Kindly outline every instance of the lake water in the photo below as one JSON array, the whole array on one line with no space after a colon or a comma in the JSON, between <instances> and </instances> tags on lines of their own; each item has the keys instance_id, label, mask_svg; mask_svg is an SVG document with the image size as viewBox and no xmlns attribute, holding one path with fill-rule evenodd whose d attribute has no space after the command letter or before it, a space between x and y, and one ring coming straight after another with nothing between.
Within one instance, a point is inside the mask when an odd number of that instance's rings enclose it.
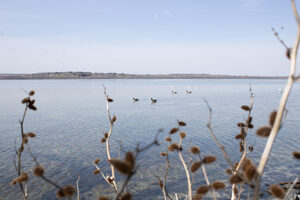
<instances>
[{"instance_id":1,"label":"lake water","mask_svg":"<svg viewBox=\"0 0 300 200\"><path fill-rule=\"evenodd\" d=\"M280 90L284 88L285 80L210 80L4 80L0 81L0 199L21 199L18 186L9 186L10 181L16 177L16 172L13 165L14 149L14 141L20 138L19 120L22 115L24 108L21 101L25 94L21 89L37 91L35 97L38 110L28 112L25 123L25 132L34 132L38 136L29 142L33 153L46 170L45 175L61 185L74 184L80 173L79 185L82 199L97 199L100 194L110 195L112 191L100 176L93 175L93 162L97 157L102 159L100 166L106 174L109 169L106 160L105 145L100 143L103 132L108 130L108 122L103 91L103 84L107 88L109 95L115 100L111 105L111 112L117 116L111 140L111 149L113 158L117 156L121 141L123 148L122 152L134 149L138 142L142 147L152 141L157 131L162 128L164 131L159 137L161 145L142 153L137 162L139 166L138 172L128 186L128 190L132 191L135 199L162 199L163 196L152 173L156 173L162 177L164 172L165 162L159 153L166 150L166 143L164 139L170 129L176 126L177 120L184 120L188 125L182 129L188 134L183 143L183 152L187 163L189 160L187 154L190 145L198 145L203 155L217 155L217 161L213 164L206 167L210 181L221 180L227 184L226 190L219 192L220 199L229 199L231 188L228 183L229 175L225 175L225 170L228 166L209 134L206 124L208 119L208 110L202 98L206 98L213 110L213 118L212 125L215 134L221 143L225 145L232 161L237 161L240 156L238 141L234 139L239 130L236 124L246 119L246 113L240 109L241 104L249 104L249 84L251 84L254 94L253 123L255 128L249 131L248 144L253 145L255 150L248 155L257 164L264 147L266 140L256 136L255 131L258 127L268 124L268 115L277 108L281 94ZM294 87L287 106L288 114L284 125L277 139L263 177L262 190L267 190L266 184L274 184L284 181L290 181L300 174L300 162L292 158L292 151L300 151L300 108L299 104L300 94L300 86L298 82ZM185 173L178 158L178 154L174 153L171 156L171 167L168 182L168 193L187 193ZM56 189L36 177L31 177L27 188L32 199L55 199L55 193ZM25 171L30 171L34 165L26 149L23 160ZM195 178L194 191L200 185L205 183L203 175L198 171ZM155 104L150 103L151 96L159 101ZM120 184L123 177L117 173L117 180ZM140 98L139 102L133 102L132 97ZM187 89L192 91L191 95L184 94ZM171 95L171 90L178 91L176 95ZM268 198L267 192L263 198Z\"/></svg>"}]
</instances>

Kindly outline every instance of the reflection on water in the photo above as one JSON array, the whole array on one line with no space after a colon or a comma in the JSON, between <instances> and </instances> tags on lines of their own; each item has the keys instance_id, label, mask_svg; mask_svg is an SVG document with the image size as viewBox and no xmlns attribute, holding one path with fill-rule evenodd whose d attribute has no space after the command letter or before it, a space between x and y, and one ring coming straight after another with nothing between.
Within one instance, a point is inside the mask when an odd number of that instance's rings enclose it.
<instances>
[{"instance_id":1,"label":"reflection on water","mask_svg":"<svg viewBox=\"0 0 300 200\"><path fill-rule=\"evenodd\" d=\"M253 123L255 127L248 136L248 143L254 146L254 150L249 156L257 163L265 144L266 140L256 137L254 133L257 127L267 124L269 113L276 109L285 82L281 80L15 80L7 81L3 79L0 83L0 104L0 199L19 199L20 195L18 186L9 186L9 182L17 175L13 166L13 144L20 134L18 121L24 109L20 102L24 95L20 88L28 90L34 89L36 93L35 97L38 112L29 112L25 124L25 131L33 131L38 136L30 141L32 151L38 157L38 161L46 168L46 174L59 184L74 184L79 173L81 177L79 185L82 199L96 199L100 194L110 194L112 191L102 179L92 173L94 169L92 162L99 157L103 160L101 167L107 173L106 154L104 145L100 143L103 132L108 130L108 122L105 107L105 102L102 85L105 85L114 101L111 105L111 112L117 116L117 121L114 128L111 140L112 156L117 157L121 141L123 147L123 151L132 150L137 143L144 145L151 141L160 128L164 128L164 133L160 135L161 145L141 154L139 161L139 171L127 188L134 193L136 199L162 199L162 194L152 173L163 175L165 163L160 154L166 147L164 140L170 128L175 126L177 120L183 120L188 124L183 130L188 134L183 144L183 148L186 153L190 145L198 145L204 155L216 155L218 159L216 163L206 167L211 181L222 180L228 183L228 176L224 171L228 167L221 153L210 137L206 125L208 118L208 111L202 97L206 98L213 109L213 118L212 125L217 137L226 147L232 160L237 161L240 156L238 141L233 138L240 131L235 124L246 118L246 113L240 109L241 105L249 103L249 84L252 85L254 96ZM263 178L264 183L274 184L283 181L291 181L300 172L298 163L291 157L291 152L299 149L300 133L300 109L298 104L300 95L299 84L295 84L287 108L289 112L285 123L277 139ZM173 154L171 158L171 169L168 181L168 192L182 194L187 193L185 176L177 155ZM32 199L55 199L54 193L55 189L36 178L31 178L29 182L29 189ZM23 161L27 171L32 169L33 163L29 155L25 152ZM194 189L205 181L202 175L199 171L195 179ZM220 194L224 200L230 192L230 185ZM151 104L150 98L157 99L157 103ZM139 98L139 102L133 102L132 97ZM184 153L187 163L190 156ZM178 94L171 94L172 89ZM118 181L123 178L118 174ZM187 95L186 90L193 91Z\"/></svg>"}]
</instances>

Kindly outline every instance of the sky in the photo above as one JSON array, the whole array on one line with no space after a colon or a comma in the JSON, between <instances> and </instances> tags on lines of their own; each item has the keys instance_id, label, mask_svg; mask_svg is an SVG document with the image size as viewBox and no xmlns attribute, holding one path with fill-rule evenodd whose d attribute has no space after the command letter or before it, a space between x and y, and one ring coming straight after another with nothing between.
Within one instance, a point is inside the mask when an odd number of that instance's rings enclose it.
<instances>
[{"instance_id":1,"label":"sky","mask_svg":"<svg viewBox=\"0 0 300 200\"><path fill-rule=\"evenodd\" d=\"M292 46L296 33L296 24L291 10L290 1L282 0L150 0L16 0L0 0L0 73L29 73L67 71L109 72L139 74L162 74L179 73L239 75L287 75L289 71L289 61L285 56L285 49L274 35L271 29L275 28L288 46ZM296 0L296 3L300 5L300 1Z\"/></svg>"}]
</instances>

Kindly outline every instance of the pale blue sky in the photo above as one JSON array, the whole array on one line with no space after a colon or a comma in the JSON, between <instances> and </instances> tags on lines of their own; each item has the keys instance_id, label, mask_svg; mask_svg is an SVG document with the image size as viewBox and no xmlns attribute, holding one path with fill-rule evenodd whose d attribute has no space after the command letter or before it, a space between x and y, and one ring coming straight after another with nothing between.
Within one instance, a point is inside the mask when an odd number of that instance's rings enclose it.
<instances>
[{"instance_id":1,"label":"pale blue sky","mask_svg":"<svg viewBox=\"0 0 300 200\"><path fill-rule=\"evenodd\" d=\"M280 30L280 35L288 45L292 45L296 31L296 27L290 6L290 1L284 0L139 0L28 0L0 0L0 73L29 73L55 71L81 71L149 74L166 73L198 73L248 75L284 75L288 73L289 62L284 56L285 50L272 34L271 27Z\"/></svg>"}]
</instances>

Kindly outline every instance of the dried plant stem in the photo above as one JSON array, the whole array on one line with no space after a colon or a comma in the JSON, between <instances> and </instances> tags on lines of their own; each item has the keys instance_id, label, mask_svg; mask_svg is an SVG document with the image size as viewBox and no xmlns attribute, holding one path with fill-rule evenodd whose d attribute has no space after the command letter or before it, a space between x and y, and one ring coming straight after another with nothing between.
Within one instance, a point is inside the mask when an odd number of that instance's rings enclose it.
<instances>
[{"instance_id":1,"label":"dried plant stem","mask_svg":"<svg viewBox=\"0 0 300 200\"><path fill-rule=\"evenodd\" d=\"M292 9L298 26L297 29L297 33L295 42L291 53L290 74L289 74L286 86L281 98L277 112L276 118L269 137L263 153L257 170L258 173L257 178L255 183L254 198L256 200L259 198L260 186L261 179L263 172L271 151L274 142L277 134L280 128L281 122L281 121L290 92L295 81L294 77L296 70L296 60L300 39L300 19L296 8L295 1L291 0Z\"/></svg>"},{"instance_id":2,"label":"dried plant stem","mask_svg":"<svg viewBox=\"0 0 300 200\"><path fill-rule=\"evenodd\" d=\"M204 164L201 165L202 170L206 183L208 187L210 187L210 183L208 178ZM213 190L210 190L210 192L214 200L216 200L216 196Z\"/></svg>"},{"instance_id":3,"label":"dried plant stem","mask_svg":"<svg viewBox=\"0 0 300 200\"><path fill-rule=\"evenodd\" d=\"M80 200L80 194L79 185L80 175L79 175L76 181L77 194L77 198L75 199Z\"/></svg>"},{"instance_id":4,"label":"dried plant stem","mask_svg":"<svg viewBox=\"0 0 300 200\"><path fill-rule=\"evenodd\" d=\"M185 162L183 158L180 150L178 151L179 157L185 170L187 179L188 187L188 199L191 200L192 200L192 190L190 176L189 171ZM181 147L182 143L182 138L180 138L179 146Z\"/></svg>"},{"instance_id":5,"label":"dried plant stem","mask_svg":"<svg viewBox=\"0 0 300 200\"><path fill-rule=\"evenodd\" d=\"M284 200L288 200L291 199L290 196L293 190L293 187L297 184L298 180L298 178L297 176L293 183L291 183L288 190L285 195Z\"/></svg>"},{"instance_id":6,"label":"dried plant stem","mask_svg":"<svg viewBox=\"0 0 300 200\"><path fill-rule=\"evenodd\" d=\"M110 108L108 99L109 97L107 93L106 94L106 89L104 86L104 93L106 97L106 108L109 121L110 125L109 132L108 131L108 136L105 143L106 143L106 147L107 157L109 161L111 158L110 149L109 140L110 142L110 137L112 133L113 123L110 112ZM111 173L112 175L113 181L112 183L116 192L118 192L118 190L115 179L115 170L113 165L110 165L111 169Z\"/></svg>"},{"instance_id":7,"label":"dried plant stem","mask_svg":"<svg viewBox=\"0 0 300 200\"><path fill-rule=\"evenodd\" d=\"M205 102L209 110L209 119L207 125L208 128L211 136L215 143L221 151L222 151L225 158L229 165L230 165L231 169L233 169L233 165L225 149L224 145L223 145L220 143L219 142L215 136L213 132L213 130L211 126L212 116L212 109L209 105L206 99L204 99Z\"/></svg>"}]
</instances>

